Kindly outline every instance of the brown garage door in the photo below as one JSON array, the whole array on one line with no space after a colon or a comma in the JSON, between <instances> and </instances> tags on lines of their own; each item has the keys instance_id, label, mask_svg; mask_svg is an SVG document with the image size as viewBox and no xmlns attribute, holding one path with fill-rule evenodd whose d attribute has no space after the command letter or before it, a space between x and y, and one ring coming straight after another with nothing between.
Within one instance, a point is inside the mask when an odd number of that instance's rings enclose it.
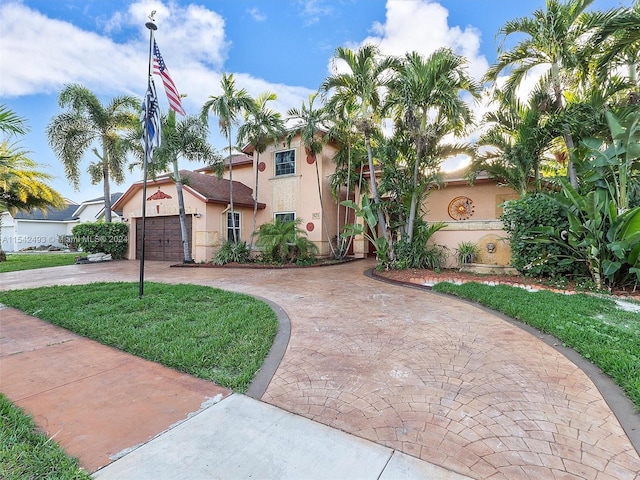
<instances>
[{"instance_id":1,"label":"brown garage door","mask_svg":"<svg viewBox=\"0 0 640 480\"><path fill-rule=\"evenodd\" d=\"M180 228L179 216L169 216L165 217L147 217L145 223L145 260L182 261L184 258ZM136 223L136 243L137 247L136 258L141 258L142 219L138 219ZM192 219L190 215L186 216L187 235L190 242L192 238Z\"/></svg>"}]
</instances>

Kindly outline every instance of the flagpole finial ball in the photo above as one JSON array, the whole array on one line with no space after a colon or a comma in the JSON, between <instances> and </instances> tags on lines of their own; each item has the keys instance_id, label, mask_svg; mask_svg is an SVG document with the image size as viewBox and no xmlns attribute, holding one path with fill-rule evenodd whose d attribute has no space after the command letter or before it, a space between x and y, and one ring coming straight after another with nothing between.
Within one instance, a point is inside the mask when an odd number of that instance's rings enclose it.
<instances>
[{"instance_id":1,"label":"flagpole finial ball","mask_svg":"<svg viewBox=\"0 0 640 480\"><path fill-rule=\"evenodd\" d=\"M157 27L154 22L150 21L148 22L146 22L145 25L149 30L153 30L153 31L157 30Z\"/></svg>"}]
</instances>

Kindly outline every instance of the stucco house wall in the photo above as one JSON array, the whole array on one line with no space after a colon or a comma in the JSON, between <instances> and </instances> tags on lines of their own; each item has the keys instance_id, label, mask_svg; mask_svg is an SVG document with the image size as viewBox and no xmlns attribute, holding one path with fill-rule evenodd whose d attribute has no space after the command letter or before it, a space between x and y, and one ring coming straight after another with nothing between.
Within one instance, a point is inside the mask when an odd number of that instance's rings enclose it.
<instances>
[{"instance_id":1,"label":"stucco house wall","mask_svg":"<svg viewBox=\"0 0 640 480\"><path fill-rule=\"evenodd\" d=\"M510 187L499 186L496 180L490 179L485 175L479 177L473 186L464 179L461 171L448 173L447 184L442 188L432 190L422 207L427 212L424 218L428 222L445 222L447 226L433 235L433 242L447 247L448 255L447 267L456 267L456 248L462 242L474 242L480 247L480 254L475 263L506 266L510 263L511 253L507 235L499 218L502 212L502 202L520 197ZM467 209L471 214L456 214L455 209L456 205L461 205L468 199L471 203Z\"/></svg>"}]
</instances>

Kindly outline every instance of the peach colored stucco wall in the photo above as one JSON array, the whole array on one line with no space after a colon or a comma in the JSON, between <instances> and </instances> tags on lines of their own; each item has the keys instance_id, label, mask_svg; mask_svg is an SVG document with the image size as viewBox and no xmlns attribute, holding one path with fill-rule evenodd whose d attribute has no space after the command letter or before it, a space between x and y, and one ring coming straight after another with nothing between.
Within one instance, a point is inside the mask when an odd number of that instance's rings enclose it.
<instances>
[{"instance_id":1,"label":"peach colored stucco wall","mask_svg":"<svg viewBox=\"0 0 640 480\"><path fill-rule=\"evenodd\" d=\"M472 186L465 184L456 184L452 183L441 189L432 191L423 205L427 212L425 219L429 222L443 221L447 223L447 227L437 232L432 238L434 243L447 246L448 252L448 267L456 267L455 252L460 242L475 242L480 248L480 258L475 262L496 265L510 265L510 249L506 234L499 219L502 212L501 204L506 200L518 198L517 194L507 187L500 187L494 182L483 182ZM465 196L472 200L474 209L473 215L467 220L455 220L449 216L448 209L450 202L458 196Z\"/></svg>"}]
</instances>

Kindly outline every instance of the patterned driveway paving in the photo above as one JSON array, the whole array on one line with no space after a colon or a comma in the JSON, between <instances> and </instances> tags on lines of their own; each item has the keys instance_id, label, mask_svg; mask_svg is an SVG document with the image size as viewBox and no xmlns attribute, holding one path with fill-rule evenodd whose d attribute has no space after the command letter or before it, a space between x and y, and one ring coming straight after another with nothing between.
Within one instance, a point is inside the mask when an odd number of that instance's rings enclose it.
<instances>
[{"instance_id":1,"label":"patterned driveway paving","mask_svg":"<svg viewBox=\"0 0 640 480\"><path fill-rule=\"evenodd\" d=\"M422 290L383 283L363 275L373 264L366 260L331 267L288 270L260 270L204 268L169 268L167 263L146 262L145 280L175 283L194 283L252 294L273 301L285 310L291 321L291 337L283 359L263 396L263 401L477 479L638 479L640 470L640 457L618 420L588 376L561 353L534 335L475 305ZM22 288L47 284L68 284L116 280L138 281L138 262L122 261L91 265L79 265L38 271L3 274L1 289Z\"/></svg>"}]
</instances>

